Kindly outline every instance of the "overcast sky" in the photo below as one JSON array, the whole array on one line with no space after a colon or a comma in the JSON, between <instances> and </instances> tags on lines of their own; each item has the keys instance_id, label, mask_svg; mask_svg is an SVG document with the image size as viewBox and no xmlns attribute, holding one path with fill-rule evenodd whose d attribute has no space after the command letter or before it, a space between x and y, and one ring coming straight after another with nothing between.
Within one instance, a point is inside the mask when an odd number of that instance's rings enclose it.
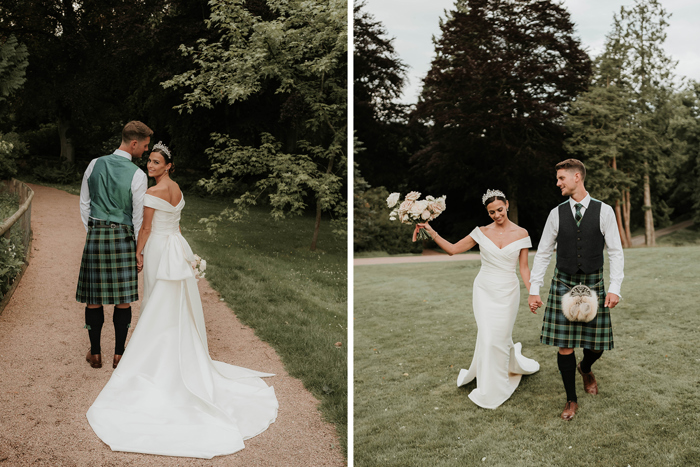
<instances>
[{"instance_id":1,"label":"overcast sky","mask_svg":"<svg viewBox=\"0 0 700 467\"><path fill-rule=\"evenodd\" d=\"M381 21L394 41L395 48L401 59L410 66L408 73L408 84L404 87L403 103L415 103L420 90L422 78L427 74L434 51L431 37L439 35L439 18L445 18L444 9L452 9L455 0L365 0L365 10L373 14L377 20ZM700 0L666 0L661 2L666 10L671 13L665 46L666 53L679 63L674 71L677 75L700 81ZM634 0L623 1L613 0L564 0L563 4L568 10L576 27L576 34L581 40L584 47L593 57L602 51L606 34L610 30L613 14L618 13L621 5L630 6L634 5Z\"/></svg>"}]
</instances>

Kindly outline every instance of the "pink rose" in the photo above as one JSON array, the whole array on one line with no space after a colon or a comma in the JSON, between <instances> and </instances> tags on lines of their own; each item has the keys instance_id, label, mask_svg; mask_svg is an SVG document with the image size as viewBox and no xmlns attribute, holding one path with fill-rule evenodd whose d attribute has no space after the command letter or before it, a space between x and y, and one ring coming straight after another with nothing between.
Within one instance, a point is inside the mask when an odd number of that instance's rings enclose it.
<instances>
[{"instance_id":1,"label":"pink rose","mask_svg":"<svg viewBox=\"0 0 700 467\"><path fill-rule=\"evenodd\" d=\"M412 191L407 194L405 198L408 201L416 201L420 197L421 193L416 191Z\"/></svg>"}]
</instances>

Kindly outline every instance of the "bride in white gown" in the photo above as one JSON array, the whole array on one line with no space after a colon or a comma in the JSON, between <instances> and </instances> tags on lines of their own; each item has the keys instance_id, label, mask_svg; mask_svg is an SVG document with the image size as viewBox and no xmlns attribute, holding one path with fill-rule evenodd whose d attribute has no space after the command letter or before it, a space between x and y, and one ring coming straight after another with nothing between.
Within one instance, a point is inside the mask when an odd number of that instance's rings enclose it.
<instances>
[{"instance_id":1,"label":"bride in white gown","mask_svg":"<svg viewBox=\"0 0 700 467\"><path fill-rule=\"evenodd\" d=\"M175 456L207 458L236 452L244 448L244 440L262 433L276 419L278 404L273 388L267 386L261 377L274 376L212 360L209 355L202 306L191 262L194 258L191 249L179 230L180 215L185 202L177 184L168 177L168 169L172 168L169 150L159 143L149 157L148 165L149 175L155 177L158 183L145 194L144 222L138 238L137 256L144 272L144 293L139 320L116 370L87 413L88 420L95 433L113 450Z\"/></svg>"},{"instance_id":2,"label":"bride in white gown","mask_svg":"<svg viewBox=\"0 0 700 467\"><path fill-rule=\"evenodd\" d=\"M437 244L450 255L464 252L479 244L481 260L481 268L473 284L473 310L478 329L475 349L470 368L460 370L457 381L457 386L463 386L476 378L477 386L468 396L473 402L483 408L495 409L507 400L517 388L523 374L528 375L539 371L539 363L522 355L522 345L511 340L520 300L520 285L515 270L518 264L521 276L528 290L530 286L530 272L528 264L528 249L532 246L527 231L510 221L507 216L508 204L504 194L497 190L488 190L482 200L494 222L486 227L477 227L467 236L455 244L442 239L429 224L418 224L417 228L426 228Z\"/></svg>"}]
</instances>

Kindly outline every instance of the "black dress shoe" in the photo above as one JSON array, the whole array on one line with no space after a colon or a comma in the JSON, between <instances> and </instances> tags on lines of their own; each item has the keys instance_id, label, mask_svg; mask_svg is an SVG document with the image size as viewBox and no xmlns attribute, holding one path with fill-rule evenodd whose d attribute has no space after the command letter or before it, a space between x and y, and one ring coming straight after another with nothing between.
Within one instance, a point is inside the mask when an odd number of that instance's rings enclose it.
<instances>
[{"instance_id":1,"label":"black dress shoe","mask_svg":"<svg viewBox=\"0 0 700 467\"><path fill-rule=\"evenodd\" d=\"M91 354L89 349L86 356L86 361L89 363L92 368L100 368L102 367L102 363L101 354Z\"/></svg>"}]
</instances>

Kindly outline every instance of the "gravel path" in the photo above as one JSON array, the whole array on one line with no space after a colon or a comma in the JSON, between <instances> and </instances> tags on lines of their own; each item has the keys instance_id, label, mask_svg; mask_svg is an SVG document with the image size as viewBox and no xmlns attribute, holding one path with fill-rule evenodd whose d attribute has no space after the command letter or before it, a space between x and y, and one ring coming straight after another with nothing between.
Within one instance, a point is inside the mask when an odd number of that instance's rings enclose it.
<instances>
[{"instance_id":1,"label":"gravel path","mask_svg":"<svg viewBox=\"0 0 700 467\"><path fill-rule=\"evenodd\" d=\"M85 233L79 216L78 197L53 188L30 185L35 192L32 210L33 239L30 264L12 298L0 317L0 466L304 466L341 466L346 464L334 427L322 420L317 401L300 382L287 374L279 357L271 347L257 338L252 330L241 323L205 280L199 281L209 340L210 354L216 360L276 374L265 381L274 387L280 406L277 420L266 432L246 442L246 448L238 453L207 460L114 452L94 434L84 415L112 374L111 363L114 345L114 331L111 320L112 306L105 307L105 323L102 334L104 368L92 369L84 359L90 343L84 325L84 308L74 298ZM139 303L134 303L132 328L137 325Z\"/></svg>"}]
</instances>

